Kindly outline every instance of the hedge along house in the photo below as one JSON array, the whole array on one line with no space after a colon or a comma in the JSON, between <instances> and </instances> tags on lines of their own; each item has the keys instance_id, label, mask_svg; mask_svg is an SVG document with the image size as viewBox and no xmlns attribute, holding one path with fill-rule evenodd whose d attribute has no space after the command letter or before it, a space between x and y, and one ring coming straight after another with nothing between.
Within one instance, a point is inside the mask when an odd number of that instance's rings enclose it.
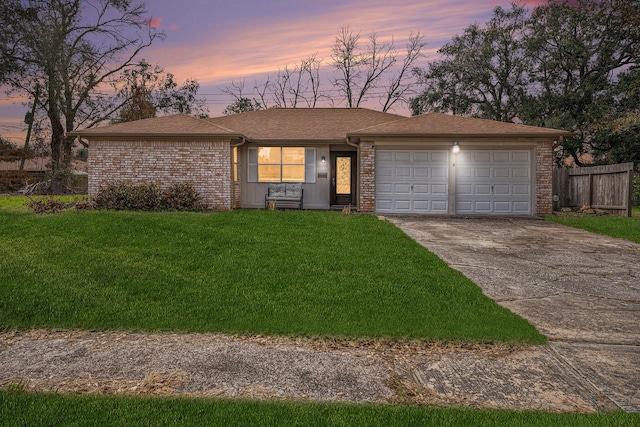
<instances>
[{"instance_id":1,"label":"hedge along house","mask_svg":"<svg viewBox=\"0 0 640 427\"><path fill-rule=\"evenodd\" d=\"M213 210L228 210L234 208L262 208L270 182L303 182L305 209L332 209L349 205L362 212L413 214L435 214L542 215L552 212L552 145L573 134L565 131L431 113L410 118L361 108L355 109L271 109L208 119L198 119L184 115L168 116L79 131L73 133L89 143L89 197L94 197L101 185L119 181L138 183L155 182L164 186L182 182L191 182Z\"/></svg>"}]
</instances>

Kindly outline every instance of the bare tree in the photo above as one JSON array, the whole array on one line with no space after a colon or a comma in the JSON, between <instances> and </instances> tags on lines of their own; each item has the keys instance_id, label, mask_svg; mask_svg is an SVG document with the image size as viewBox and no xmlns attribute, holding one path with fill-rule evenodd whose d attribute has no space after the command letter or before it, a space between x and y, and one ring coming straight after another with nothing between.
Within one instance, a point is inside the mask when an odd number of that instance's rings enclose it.
<instances>
[{"instance_id":1,"label":"bare tree","mask_svg":"<svg viewBox=\"0 0 640 427\"><path fill-rule=\"evenodd\" d=\"M68 137L67 133L79 127L89 127L106 119L122 105L105 102L107 96L101 93L122 71L135 65L134 59L146 47L163 34L150 27L145 4L119 0L35 0L13 1L4 4L2 13L22 17L12 22L11 38L0 43L0 55L13 65L4 78L15 91L34 97L37 88L41 88L39 106L47 115L51 130L52 170L56 172L69 168L72 158L73 137Z\"/></svg>"},{"instance_id":2,"label":"bare tree","mask_svg":"<svg viewBox=\"0 0 640 427\"><path fill-rule=\"evenodd\" d=\"M360 34L352 32L348 27L343 27L339 32L332 50L331 61L337 75L328 79L333 89L338 91L339 96L333 96L322 90L321 76L328 72L322 69L324 60L317 58L317 53L304 58L294 67L286 66L278 71L276 77L268 76L266 82L262 84L256 83L253 88L253 99L245 95L244 84L233 83L221 92L234 97L236 103L243 99L241 105L258 104L265 109L271 104L278 108L317 107L319 103L334 105L339 97L350 108L356 108L372 98L378 98L383 111L387 111L398 102L408 102L408 96L414 94L413 89L417 79L415 75L410 72L416 62L422 56L422 50L426 44L421 33L411 34L406 46L406 54L402 60L393 40L385 43L375 32L370 35L364 45L360 41Z\"/></svg>"},{"instance_id":3,"label":"bare tree","mask_svg":"<svg viewBox=\"0 0 640 427\"><path fill-rule=\"evenodd\" d=\"M385 112L400 100L407 101L406 96L411 92L413 85L410 71L415 61L422 56L422 50L426 44L421 33L411 34L407 46L407 51L400 68L387 84L382 83L382 78L397 69L398 58L399 54L392 39L388 42L383 42L375 32L371 34L366 45L362 47L360 41L360 34L352 31L347 27L342 27L335 41L332 51L333 64L339 75L331 81L340 92L349 108L357 108L368 98L373 97L372 93L377 89L385 90L381 104Z\"/></svg>"},{"instance_id":4,"label":"bare tree","mask_svg":"<svg viewBox=\"0 0 640 427\"><path fill-rule=\"evenodd\" d=\"M394 77L390 78L386 88L386 94L383 105L383 111L388 111L395 103L399 102L410 103L409 95L415 95L414 89L417 84L414 77L411 72L413 65L419 58L423 56L422 51L426 44L422 35L419 32L415 34L411 33L406 46L406 54L401 67L396 73Z\"/></svg>"}]
</instances>

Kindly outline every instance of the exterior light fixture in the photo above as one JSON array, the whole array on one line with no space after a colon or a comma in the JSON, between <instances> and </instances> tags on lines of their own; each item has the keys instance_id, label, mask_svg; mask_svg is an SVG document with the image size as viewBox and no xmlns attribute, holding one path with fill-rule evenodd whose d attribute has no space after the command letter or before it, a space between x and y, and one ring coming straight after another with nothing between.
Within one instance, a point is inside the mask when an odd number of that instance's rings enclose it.
<instances>
[{"instance_id":1,"label":"exterior light fixture","mask_svg":"<svg viewBox=\"0 0 640 427\"><path fill-rule=\"evenodd\" d=\"M452 150L453 153L458 153L460 151L460 147L458 141L454 141L453 143Z\"/></svg>"},{"instance_id":2,"label":"exterior light fixture","mask_svg":"<svg viewBox=\"0 0 640 427\"><path fill-rule=\"evenodd\" d=\"M321 159L321 163L324 164L325 164L326 160L325 156L322 156Z\"/></svg>"}]
</instances>

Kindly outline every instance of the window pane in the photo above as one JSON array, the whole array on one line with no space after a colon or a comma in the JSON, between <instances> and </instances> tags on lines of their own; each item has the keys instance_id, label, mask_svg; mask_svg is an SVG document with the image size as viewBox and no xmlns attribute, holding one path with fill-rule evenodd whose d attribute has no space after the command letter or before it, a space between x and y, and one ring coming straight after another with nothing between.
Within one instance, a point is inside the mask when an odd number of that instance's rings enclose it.
<instances>
[{"instance_id":1,"label":"window pane","mask_svg":"<svg viewBox=\"0 0 640 427\"><path fill-rule=\"evenodd\" d=\"M280 164L281 159L280 152L280 147L259 147L258 162L260 164Z\"/></svg>"},{"instance_id":2,"label":"window pane","mask_svg":"<svg viewBox=\"0 0 640 427\"><path fill-rule=\"evenodd\" d=\"M300 165L282 165L282 182L304 182L305 174L305 168L304 164Z\"/></svg>"},{"instance_id":3,"label":"window pane","mask_svg":"<svg viewBox=\"0 0 640 427\"><path fill-rule=\"evenodd\" d=\"M238 154L237 155L238 149L239 148L235 147L233 149L233 178L234 182L237 182L238 181L237 172L238 160L237 158Z\"/></svg>"},{"instance_id":4,"label":"window pane","mask_svg":"<svg viewBox=\"0 0 640 427\"><path fill-rule=\"evenodd\" d=\"M305 164L305 152L304 148L300 147L282 147L282 164Z\"/></svg>"},{"instance_id":5,"label":"window pane","mask_svg":"<svg viewBox=\"0 0 640 427\"><path fill-rule=\"evenodd\" d=\"M336 157L336 193L346 195L351 194L351 157Z\"/></svg>"},{"instance_id":6,"label":"window pane","mask_svg":"<svg viewBox=\"0 0 640 427\"><path fill-rule=\"evenodd\" d=\"M258 165L258 182L280 182L280 165Z\"/></svg>"}]
</instances>

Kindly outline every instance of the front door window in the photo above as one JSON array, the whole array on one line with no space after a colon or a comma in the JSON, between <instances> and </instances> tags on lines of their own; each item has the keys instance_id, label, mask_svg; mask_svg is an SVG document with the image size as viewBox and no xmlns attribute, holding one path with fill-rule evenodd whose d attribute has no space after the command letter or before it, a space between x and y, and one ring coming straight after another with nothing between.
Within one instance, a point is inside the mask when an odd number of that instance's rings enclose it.
<instances>
[{"instance_id":1,"label":"front door window","mask_svg":"<svg viewBox=\"0 0 640 427\"><path fill-rule=\"evenodd\" d=\"M343 195L351 195L351 156L348 157L336 157L336 194Z\"/></svg>"}]
</instances>

